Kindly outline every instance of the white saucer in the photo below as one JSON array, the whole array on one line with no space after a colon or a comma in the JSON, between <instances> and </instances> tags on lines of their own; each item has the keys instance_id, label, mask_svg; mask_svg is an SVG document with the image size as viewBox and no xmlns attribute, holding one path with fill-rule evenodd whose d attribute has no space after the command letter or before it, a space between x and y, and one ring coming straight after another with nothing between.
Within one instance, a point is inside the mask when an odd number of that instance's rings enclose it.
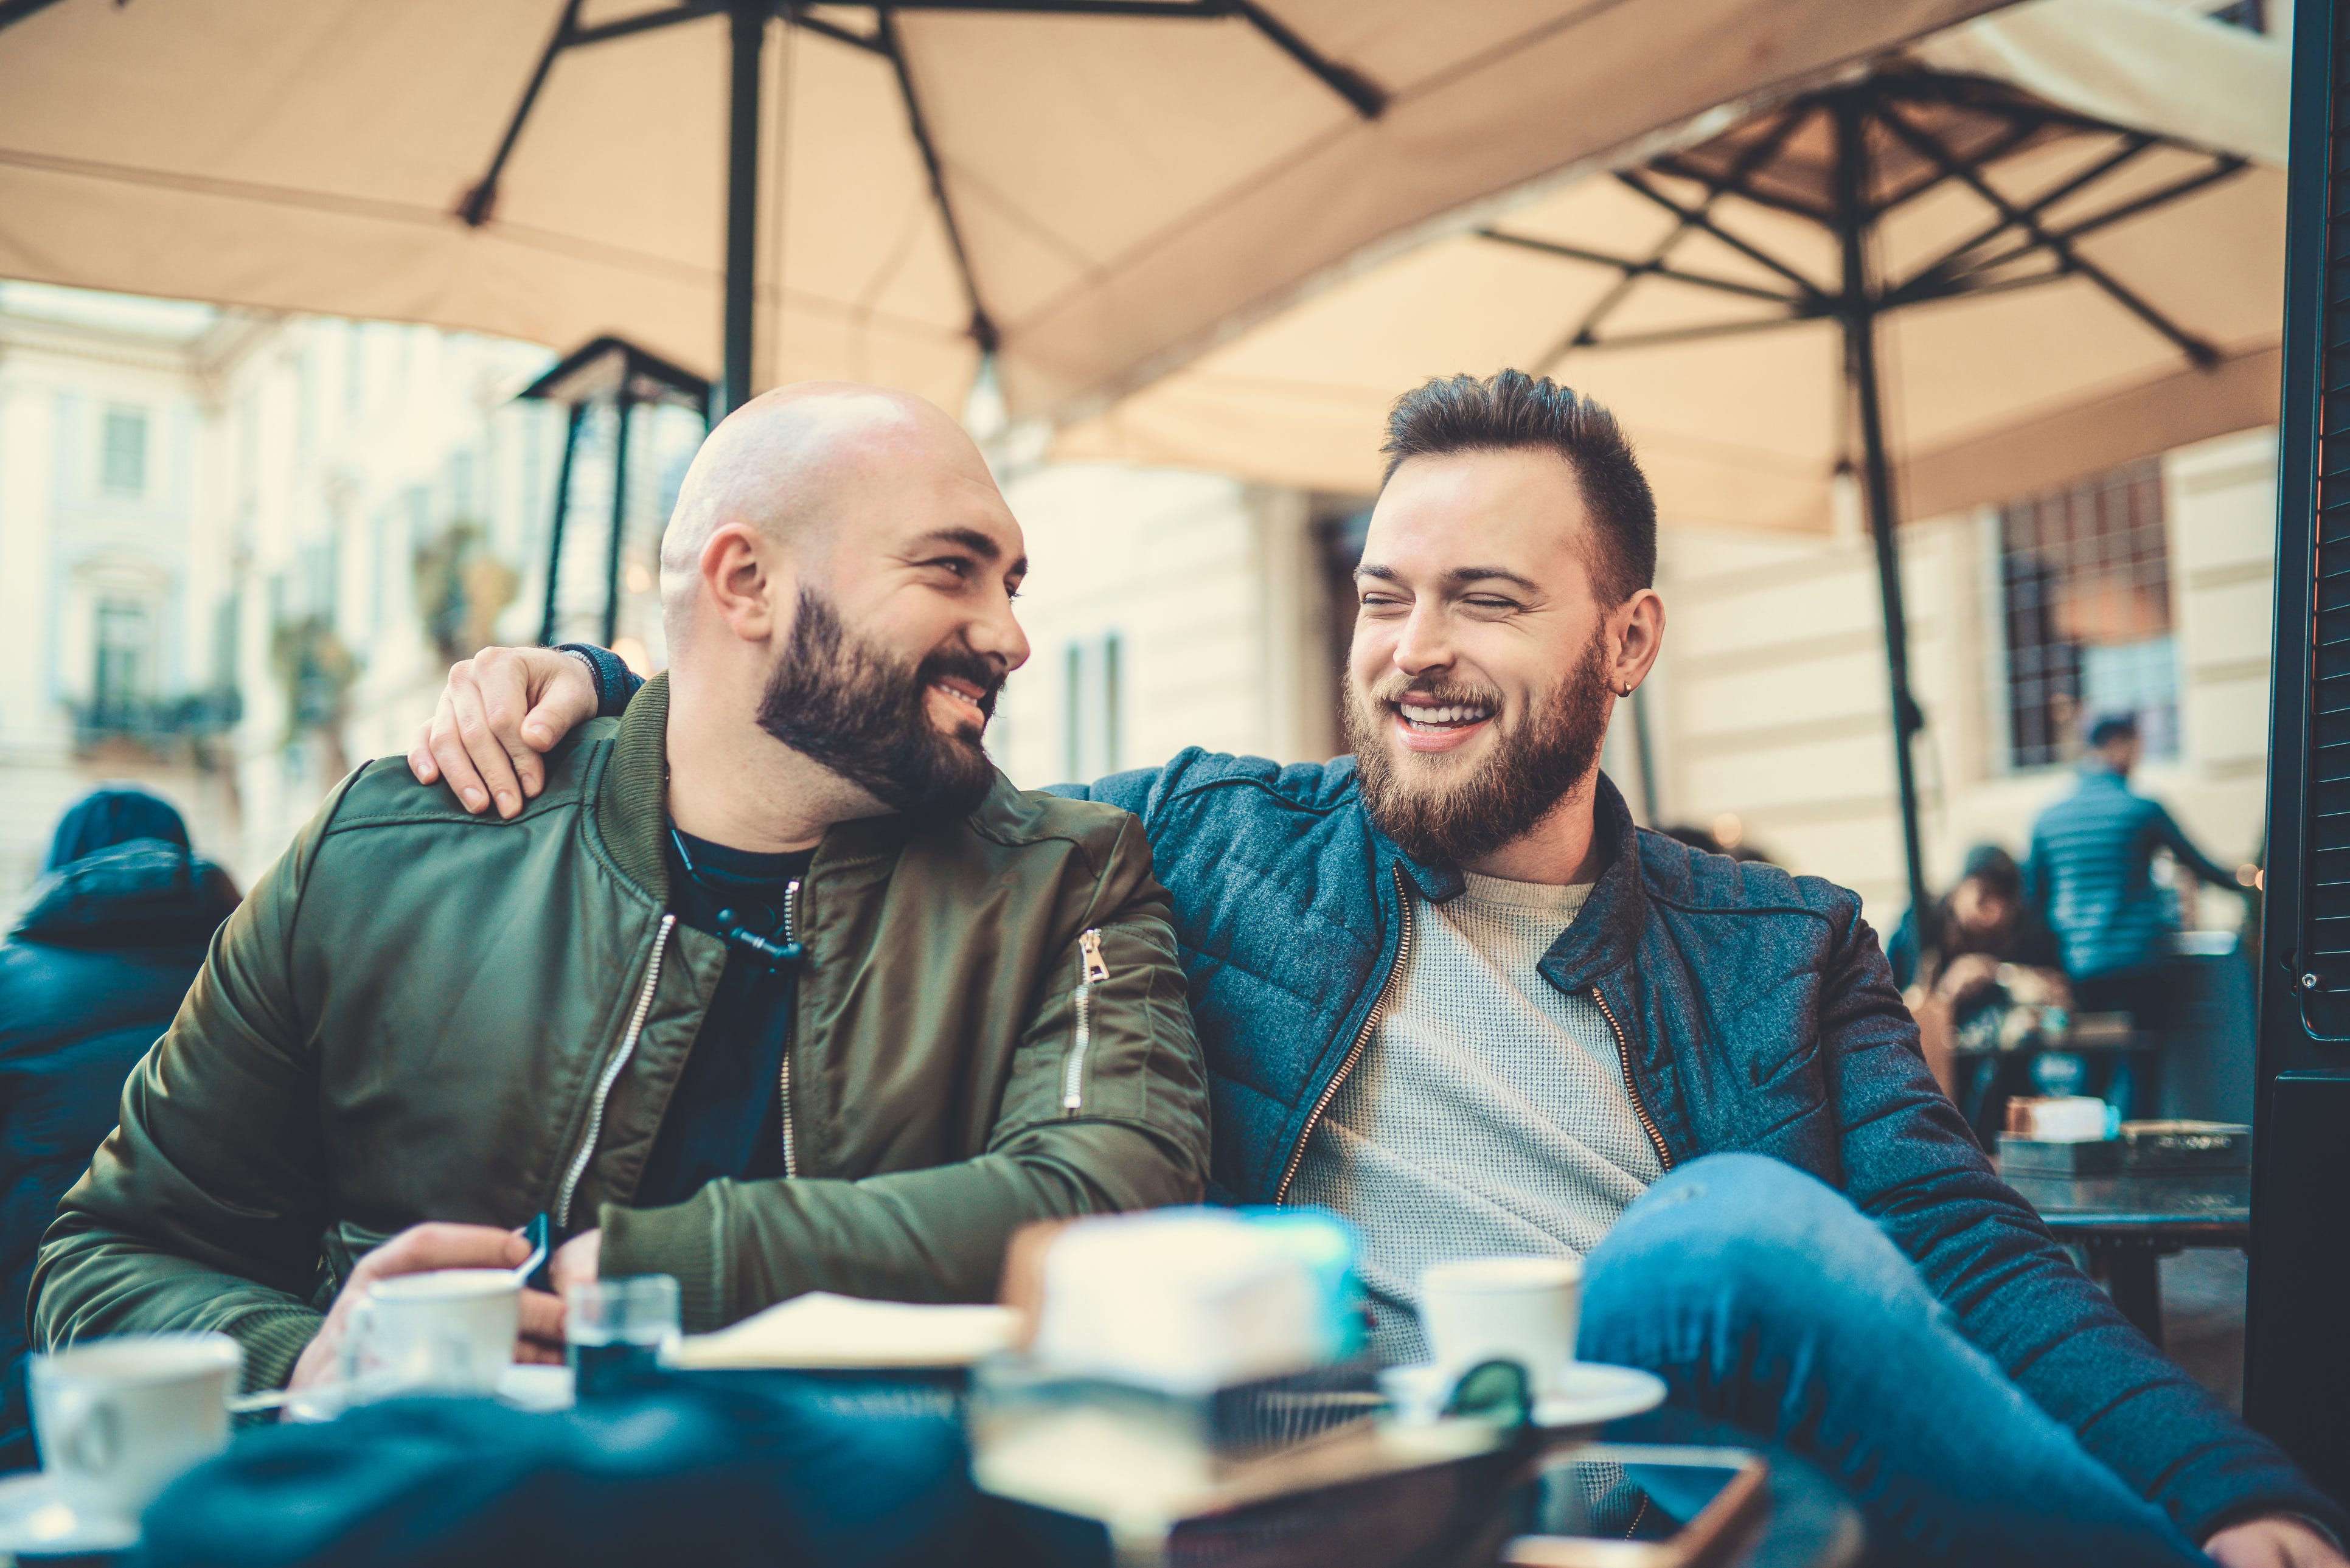
<instances>
[{"instance_id":1,"label":"white saucer","mask_svg":"<svg viewBox=\"0 0 2350 1568\"><path fill-rule=\"evenodd\" d=\"M135 1521L78 1513L60 1497L46 1473L32 1471L0 1478L0 1552L26 1556L120 1552L137 1544L140 1533Z\"/></svg>"},{"instance_id":2,"label":"white saucer","mask_svg":"<svg viewBox=\"0 0 2350 1568\"><path fill-rule=\"evenodd\" d=\"M1662 1404L1668 1393L1667 1385L1653 1374L1638 1368L1577 1361L1565 1369L1560 1389L1537 1400L1533 1415L1534 1425L1548 1429L1596 1427L1609 1421L1646 1412Z\"/></svg>"},{"instance_id":3,"label":"white saucer","mask_svg":"<svg viewBox=\"0 0 2350 1568\"><path fill-rule=\"evenodd\" d=\"M1636 1368L1577 1361L1563 1371L1560 1390L1539 1398L1532 1414L1533 1425L1552 1431L1591 1428L1656 1407L1666 1398L1667 1386L1652 1374ZM1432 1422L1452 1393L1453 1377L1433 1364L1421 1364L1384 1369L1378 1375L1379 1386L1390 1401L1396 1419L1408 1425Z\"/></svg>"}]
</instances>

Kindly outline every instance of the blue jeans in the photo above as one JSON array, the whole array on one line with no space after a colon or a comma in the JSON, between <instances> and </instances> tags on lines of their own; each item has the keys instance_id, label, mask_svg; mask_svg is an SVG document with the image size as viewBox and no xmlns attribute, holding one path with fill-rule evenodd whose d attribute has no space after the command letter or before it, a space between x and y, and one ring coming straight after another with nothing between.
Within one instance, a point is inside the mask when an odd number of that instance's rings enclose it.
<instances>
[{"instance_id":1,"label":"blue jeans","mask_svg":"<svg viewBox=\"0 0 2350 1568\"><path fill-rule=\"evenodd\" d=\"M1667 1380L1670 1402L1729 1422L1803 1457L1842 1483L1863 1512L1876 1561L2078 1565L2209 1564L2162 1511L2135 1493L1971 1344L1896 1244L1838 1192L1795 1168L1762 1156L1723 1153L1672 1171L1629 1208L1588 1261L1578 1352L1585 1359L1645 1367Z\"/></svg>"}]
</instances>

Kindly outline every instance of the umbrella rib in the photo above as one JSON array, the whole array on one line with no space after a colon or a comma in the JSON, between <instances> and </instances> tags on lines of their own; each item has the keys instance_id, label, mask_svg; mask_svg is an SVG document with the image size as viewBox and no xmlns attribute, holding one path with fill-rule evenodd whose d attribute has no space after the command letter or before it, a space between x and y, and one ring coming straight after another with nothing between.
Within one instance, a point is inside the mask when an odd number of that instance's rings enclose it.
<instances>
[{"instance_id":1,"label":"umbrella rib","mask_svg":"<svg viewBox=\"0 0 2350 1568\"><path fill-rule=\"evenodd\" d=\"M1872 221L1879 220L1914 199L1944 183L1949 177L1938 170L1893 195L1886 198L1870 210L1868 215ZM1988 162L2004 156L2046 127L2046 120L2019 119L2005 136L1977 155L1978 161Z\"/></svg>"},{"instance_id":2,"label":"umbrella rib","mask_svg":"<svg viewBox=\"0 0 2350 1568\"><path fill-rule=\"evenodd\" d=\"M1382 114L1390 96L1384 88L1352 68L1327 58L1257 0L1232 0L1233 8L1261 34L1349 104L1363 119L1376 119Z\"/></svg>"},{"instance_id":3,"label":"umbrella rib","mask_svg":"<svg viewBox=\"0 0 2350 1568\"><path fill-rule=\"evenodd\" d=\"M1738 281L1677 268L1654 256L1644 260L1614 255L1526 235L1487 228L1474 231L1477 237L1564 258L1603 265L1618 270L1628 278L1645 275L1793 306L1804 303L1799 296Z\"/></svg>"},{"instance_id":4,"label":"umbrella rib","mask_svg":"<svg viewBox=\"0 0 2350 1568\"><path fill-rule=\"evenodd\" d=\"M618 18L588 27L574 27L560 47L580 47L609 41L714 15L727 9L723 0L679 0L673 5Z\"/></svg>"},{"instance_id":5,"label":"umbrella rib","mask_svg":"<svg viewBox=\"0 0 2350 1568\"><path fill-rule=\"evenodd\" d=\"M1679 218L1691 226L1700 229L1792 282L1808 304L1826 300L1825 291L1790 265L1721 225L1700 208L1688 208L1649 184L1639 171L1618 171L1615 176L1618 182Z\"/></svg>"},{"instance_id":6,"label":"umbrella rib","mask_svg":"<svg viewBox=\"0 0 2350 1568\"><path fill-rule=\"evenodd\" d=\"M1947 170L1976 194L2051 251L2071 270L2081 274L2181 350L2198 369L2207 369L2219 361L2219 352L2210 343L2178 327L2133 291L2077 253L2068 241L2053 234L2033 215L2020 210L1982 179L1979 171L1963 164L1936 138L1909 124L1897 110L1879 105L1873 110L1878 119L1915 150Z\"/></svg>"},{"instance_id":7,"label":"umbrella rib","mask_svg":"<svg viewBox=\"0 0 2350 1568\"><path fill-rule=\"evenodd\" d=\"M1783 317L1709 324L1637 333L1592 340L1580 347L1597 350L1654 347L1742 335L1824 318L1832 312L1829 307L1797 306Z\"/></svg>"},{"instance_id":8,"label":"umbrella rib","mask_svg":"<svg viewBox=\"0 0 2350 1568\"><path fill-rule=\"evenodd\" d=\"M2054 239L2068 243L2234 175L2249 166L2250 161L2240 157L2214 154L2213 165L2052 233ZM2037 242L2030 242L1967 266L1960 276L2002 266L2040 247Z\"/></svg>"},{"instance_id":9,"label":"umbrella rib","mask_svg":"<svg viewBox=\"0 0 2350 1568\"><path fill-rule=\"evenodd\" d=\"M894 0L899 9L915 10L1214 20L1238 16L1347 102L1366 120L1381 116L1391 96L1386 88L1353 68L1330 59L1257 0Z\"/></svg>"},{"instance_id":10,"label":"umbrella rib","mask_svg":"<svg viewBox=\"0 0 2350 1568\"><path fill-rule=\"evenodd\" d=\"M1666 258L1710 213L1722 191L1709 184L1709 194L1694 210L1695 217L1684 216L1651 249L1645 262L1631 263L1488 230L1487 236L1567 256L1604 262L1617 267L1623 275L1586 310L1579 323L1537 359L1537 369L1547 372L1576 347L1593 344L1599 327L1627 299L1642 274L1655 274L1773 301L1794 308L1802 301L1748 286L1680 271L1666 265ZM1811 111L1811 104L1800 100L1782 111L1776 122L1739 153L1725 178L1738 182L1780 151Z\"/></svg>"},{"instance_id":11,"label":"umbrella rib","mask_svg":"<svg viewBox=\"0 0 2350 1568\"><path fill-rule=\"evenodd\" d=\"M0 0L0 30L4 30L56 4L57 0Z\"/></svg>"},{"instance_id":12,"label":"umbrella rib","mask_svg":"<svg viewBox=\"0 0 2350 1568\"><path fill-rule=\"evenodd\" d=\"M1918 286L1942 281L1945 274L1962 274L1997 265L2038 247L2036 242L1988 261L1958 266L1967 255L2019 225L2004 215L1918 269L1890 293L1898 296ZM2035 199L2021 211L2036 218L2050 207L2139 156L2158 143L2156 137L2134 132L2127 135L2122 147L2084 171ZM1948 176L1938 175L1935 183Z\"/></svg>"},{"instance_id":13,"label":"umbrella rib","mask_svg":"<svg viewBox=\"0 0 2350 1568\"><path fill-rule=\"evenodd\" d=\"M892 66L909 125L927 172L932 194L962 281L971 312L969 333L983 353L993 354L1000 341L1000 332L983 304L963 236L944 180L943 170L913 83L891 6L876 5L877 36Z\"/></svg>"},{"instance_id":14,"label":"umbrella rib","mask_svg":"<svg viewBox=\"0 0 2350 1568\"><path fill-rule=\"evenodd\" d=\"M577 34L577 20L584 0L568 0L540 57L485 173L467 193L459 205L458 215L469 227L479 228L488 221L495 202L498 183L527 119L547 78L555 60Z\"/></svg>"},{"instance_id":15,"label":"umbrella rib","mask_svg":"<svg viewBox=\"0 0 2350 1568\"><path fill-rule=\"evenodd\" d=\"M787 24L827 38L886 57L887 51L877 36L858 33L827 20L807 16L798 0L785 0L780 12Z\"/></svg>"},{"instance_id":16,"label":"umbrella rib","mask_svg":"<svg viewBox=\"0 0 2350 1568\"><path fill-rule=\"evenodd\" d=\"M1831 217L1817 208L1791 197L1758 191L1742 183L1731 184L1690 164L1679 154L1669 154L1651 160L1651 168L1702 184L1714 194L1731 193L1765 207L1800 216L1825 226L1831 223ZM1811 107L1810 99L1804 106Z\"/></svg>"}]
</instances>

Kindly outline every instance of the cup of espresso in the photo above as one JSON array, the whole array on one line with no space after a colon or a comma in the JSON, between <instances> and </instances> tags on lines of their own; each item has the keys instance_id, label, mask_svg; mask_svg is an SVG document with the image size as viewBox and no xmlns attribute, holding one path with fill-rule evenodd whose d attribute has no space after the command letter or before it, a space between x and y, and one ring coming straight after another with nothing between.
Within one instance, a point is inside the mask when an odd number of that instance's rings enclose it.
<instances>
[{"instance_id":1,"label":"cup of espresso","mask_svg":"<svg viewBox=\"0 0 2350 1568\"><path fill-rule=\"evenodd\" d=\"M394 1276L376 1282L355 1309L345 1348L345 1379L356 1389L373 1395L421 1392L485 1396L494 1393L511 1362L519 1327L521 1284L508 1270L453 1269Z\"/></svg>"},{"instance_id":2,"label":"cup of espresso","mask_svg":"<svg viewBox=\"0 0 2350 1568\"><path fill-rule=\"evenodd\" d=\"M101 1340L30 1358L27 1382L43 1469L63 1501L86 1519L134 1521L172 1479L228 1446L228 1405L242 1371L242 1346L224 1334L206 1333L130 1336Z\"/></svg>"},{"instance_id":3,"label":"cup of espresso","mask_svg":"<svg viewBox=\"0 0 2350 1568\"><path fill-rule=\"evenodd\" d=\"M1560 1392L1566 1369L1574 1361L1579 1318L1582 1263L1575 1258L1516 1256L1468 1259L1431 1265L1421 1275L1421 1319L1433 1363L1453 1378L1484 1362L1505 1359L1523 1366L1536 1397Z\"/></svg>"}]
</instances>

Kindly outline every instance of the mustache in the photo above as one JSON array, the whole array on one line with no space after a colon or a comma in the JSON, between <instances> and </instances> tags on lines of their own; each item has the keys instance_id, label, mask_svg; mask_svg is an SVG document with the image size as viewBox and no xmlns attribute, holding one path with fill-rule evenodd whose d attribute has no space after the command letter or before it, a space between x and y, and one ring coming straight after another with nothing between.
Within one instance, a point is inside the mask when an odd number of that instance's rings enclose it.
<instances>
[{"instance_id":1,"label":"mustache","mask_svg":"<svg viewBox=\"0 0 2350 1568\"><path fill-rule=\"evenodd\" d=\"M945 679L959 679L981 689L977 705L984 716L992 718L1000 692L1009 673L998 661L981 654L965 644L940 648L922 659L914 671L918 685L924 688Z\"/></svg>"},{"instance_id":2,"label":"mustache","mask_svg":"<svg viewBox=\"0 0 2350 1568\"><path fill-rule=\"evenodd\" d=\"M1430 706L1481 706L1499 713L1503 704L1503 693L1495 688L1440 677L1412 677L1392 671L1372 683L1366 692L1371 701L1392 708L1400 705L1405 696L1418 697Z\"/></svg>"}]
</instances>

